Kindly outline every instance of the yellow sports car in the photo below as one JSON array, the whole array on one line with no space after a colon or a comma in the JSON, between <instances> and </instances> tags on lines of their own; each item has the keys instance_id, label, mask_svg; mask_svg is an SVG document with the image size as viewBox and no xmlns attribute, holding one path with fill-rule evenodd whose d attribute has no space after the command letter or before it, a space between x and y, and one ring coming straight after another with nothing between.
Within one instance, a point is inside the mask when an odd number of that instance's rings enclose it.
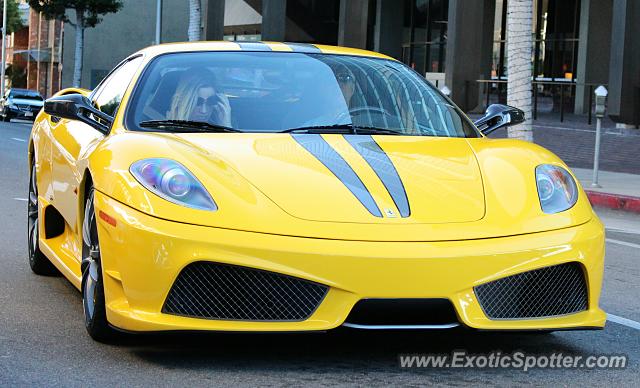
<instances>
[{"instance_id":1,"label":"yellow sports car","mask_svg":"<svg viewBox=\"0 0 640 388\"><path fill-rule=\"evenodd\" d=\"M110 340L117 331L138 332L188 330L245 331L322 331L343 326L362 329L441 329L459 326L487 330L549 330L603 328L606 314L598 306L603 274L604 229L571 171L558 157L537 145L521 141L485 138L487 132L523 121L523 112L504 105L492 105L475 124L426 80L404 64L377 53L339 47L289 43L200 42L162 45L144 49L121 62L94 90L66 89L46 101L36 120L29 143L29 261L35 274L60 272L82 291L86 328L95 340Z\"/></svg>"}]
</instances>

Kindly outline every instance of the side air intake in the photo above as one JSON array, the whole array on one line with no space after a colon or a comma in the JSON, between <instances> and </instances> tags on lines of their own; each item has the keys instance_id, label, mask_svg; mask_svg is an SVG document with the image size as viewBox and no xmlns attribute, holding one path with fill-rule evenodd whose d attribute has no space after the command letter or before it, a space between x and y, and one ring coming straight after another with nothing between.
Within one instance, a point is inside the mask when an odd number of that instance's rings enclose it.
<instances>
[{"instance_id":1,"label":"side air intake","mask_svg":"<svg viewBox=\"0 0 640 388\"><path fill-rule=\"evenodd\" d=\"M210 262L196 262L184 267L173 285L165 302L162 313L208 319L254 321L303 321L310 317L322 301L328 291L328 287L317 283L277 273L239 266Z\"/></svg>"}]
</instances>

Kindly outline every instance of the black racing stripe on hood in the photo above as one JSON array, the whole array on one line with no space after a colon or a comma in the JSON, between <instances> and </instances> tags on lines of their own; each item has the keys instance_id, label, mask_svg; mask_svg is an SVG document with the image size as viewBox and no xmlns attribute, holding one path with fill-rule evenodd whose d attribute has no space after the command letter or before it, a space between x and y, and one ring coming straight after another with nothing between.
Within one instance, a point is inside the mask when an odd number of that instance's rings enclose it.
<instances>
[{"instance_id":1,"label":"black racing stripe on hood","mask_svg":"<svg viewBox=\"0 0 640 388\"><path fill-rule=\"evenodd\" d=\"M388 156L370 135L344 135L345 138L365 160L373 170L381 181L392 198L402 217L410 217L410 207L405 189L402 181L394 165Z\"/></svg>"},{"instance_id":2,"label":"black racing stripe on hood","mask_svg":"<svg viewBox=\"0 0 640 388\"><path fill-rule=\"evenodd\" d=\"M382 214L371 194L359 177L352 168L319 134L293 134L292 137L297 142L333 173L352 193L371 214L377 217L382 217Z\"/></svg>"}]
</instances>

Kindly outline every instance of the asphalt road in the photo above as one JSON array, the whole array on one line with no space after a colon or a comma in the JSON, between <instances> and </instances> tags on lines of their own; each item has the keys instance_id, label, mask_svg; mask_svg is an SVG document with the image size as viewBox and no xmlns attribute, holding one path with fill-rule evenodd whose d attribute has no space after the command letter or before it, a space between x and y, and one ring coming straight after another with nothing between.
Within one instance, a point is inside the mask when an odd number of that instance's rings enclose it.
<instances>
[{"instance_id":1,"label":"asphalt road","mask_svg":"<svg viewBox=\"0 0 640 388\"><path fill-rule=\"evenodd\" d=\"M362 332L345 329L322 334L268 334L154 335L125 337L119 345L104 345L91 341L84 329L80 294L62 277L42 277L32 274L27 263L25 198L28 183L27 142L31 126L23 123L0 124L0 212L4 226L0 243L0 386L62 385L67 386L110 386L221 385L225 386L252 385L280 386L285 385L423 385L437 383L456 385L511 385L531 384L549 386L638 386L640 382L640 329L609 321L603 331L558 332L546 335L492 333L467 331L400 332ZM566 355L625 354L630 358L627 368L622 370L538 369L527 372L508 369L408 369L399 367L398 355L410 353L446 353L462 349L474 354L498 350L505 354L520 350L534 354L561 352ZM640 323L640 216L602 211L601 215L608 229L607 255L604 288L601 303L606 312Z\"/></svg>"}]
</instances>

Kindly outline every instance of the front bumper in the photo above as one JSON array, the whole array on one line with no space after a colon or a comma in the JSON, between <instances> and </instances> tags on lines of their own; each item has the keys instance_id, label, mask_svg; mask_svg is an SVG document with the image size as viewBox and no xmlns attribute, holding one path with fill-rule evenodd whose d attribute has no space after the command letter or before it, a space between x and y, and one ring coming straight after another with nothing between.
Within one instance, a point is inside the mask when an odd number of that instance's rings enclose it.
<instances>
[{"instance_id":1,"label":"front bumper","mask_svg":"<svg viewBox=\"0 0 640 388\"><path fill-rule=\"evenodd\" d=\"M475 329L498 330L525 330L602 328L607 318L598 305L603 274L604 236L602 224L595 216L585 224L565 229L519 236L463 241L429 242L383 242L331 240L272 235L183 224L148 216L97 192L95 200L97 212L105 214L98 219L108 321L117 328L132 331L200 330L245 331L304 331L332 329L342 325L357 301L370 298L443 298L451 301L461 324ZM210 261L260 269L305 279L328 286L329 290L319 306L307 320L294 322L265 322L199 319L162 313L163 305L176 278L184 266L197 261ZM567 262L579 262L584 268L587 287L588 310L557 317L520 320L491 320L484 314L472 287L515 274Z\"/></svg>"},{"instance_id":2,"label":"front bumper","mask_svg":"<svg viewBox=\"0 0 640 388\"><path fill-rule=\"evenodd\" d=\"M14 108L6 107L6 114L11 118L19 118L31 120L34 120L38 113L41 108L38 107L27 109Z\"/></svg>"}]
</instances>

